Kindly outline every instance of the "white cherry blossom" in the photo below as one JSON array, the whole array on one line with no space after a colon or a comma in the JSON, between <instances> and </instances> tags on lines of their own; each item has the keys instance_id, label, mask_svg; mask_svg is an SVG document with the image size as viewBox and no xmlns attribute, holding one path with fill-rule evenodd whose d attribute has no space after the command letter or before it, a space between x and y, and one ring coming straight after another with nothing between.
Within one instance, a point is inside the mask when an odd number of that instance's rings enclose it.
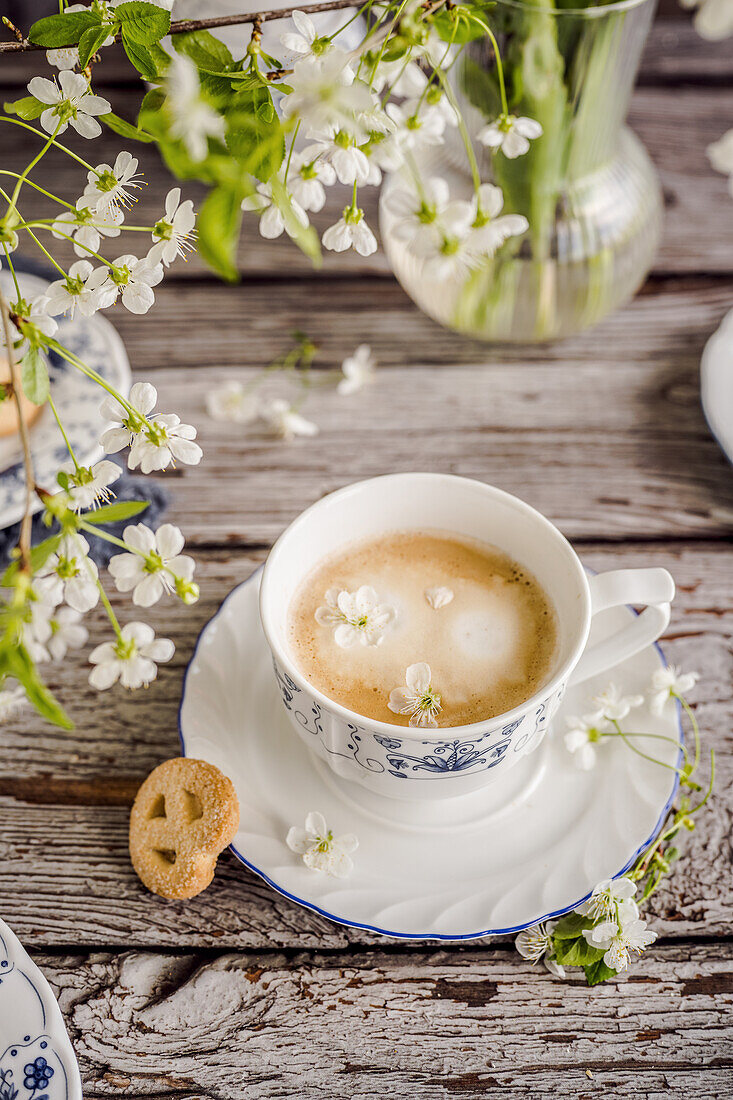
<instances>
[{"instance_id":1,"label":"white cherry blossom","mask_svg":"<svg viewBox=\"0 0 733 1100\"><path fill-rule=\"evenodd\" d=\"M286 229L291 236L297 222L304 227L308 226L309 220L305 211L292 195L288 210L283 208L273 191L270 182L257 184L255 193L245 198L241 204L242 209L256 212L260 217L259 230L262 237L268 239L277 239Z\"/></svg>"},{"instance_id":2,"label":"white cherry blossom","mask_svg":"<svg viewBox=\"0 0 733 1100\"><path fill-rule=\"evenodd\" d=\"M690 9L698 8L694 19L694 27L698 34L705 39L712 41L722 40L733 34L733 3L729 0L681 0L682 6Z\"/></svg>"},{"instance_id":3,"label":"white cherry blossom","mask_svg":"<svg viewBox=\"0 0 733 1100\"><path fill-rule=\"evenodd\" d=\"M514 159L526 153L530 147L530 141L539 138L543 132L541 124L533 119L522 116L504 115L493 122L483 127L477 134L477 140L494 152L500 151L509 159Z\"/></svg>"},{"instance_id":4,"label":"white cherry blossom","mask_svg":"<svg viewBox=\"0 0 733 1100\"><path fill-rule=\"evenodd\" d=\"M649 930L644 920L635 918L620 926L614 919L596 925L592 928L583 930L583 936L590 945L604 951L604 964L616 972L623 972L629 965L631 952L641 954L645 948L656 940L658 934Z\"/></svg>"},{"instance_id":5,"label":"white cherry blossom","mask_svg":"<svg viewBox=\"0 0 733 1100\"><path fill-rule=\"evenodd\" d=\"M114 207L102 212L87 206L81 206L75 211L67 211L58 216L52 227L52 235L57 239L71 238L76 256L86 257L91 253L99 251L102 237L114 237L119 236L123 218L122 212Z\"/></svg>"},{"instance_id":6,"label":"white cherry blossom","mask_svg":"<svg viewBox=\"0 0 733 1100\"><path fill-rule=\"evenodd\" d=\"M706 153L714 170L728 176L728 190L733 198L733 128L725 133L721 138L707 146ZM729 1L733 11L733 2Z\"/></svg>"},{"instance_id":7,"label":"white cherry blossom","mask_svg":"<svg viewBox=\"0 0 733 1100\"><path fill-rule=\"evenodd\" d=\"M59 74L57 82L44 77L33 77L28 85L29 93L42 103L49 105L40 116L40 124L46 132L58 136L64 133L70 124L82 137L95 138L101 134L102 128L95 116L111 112L110 102L90 92L86 76L63 69Z\"/></svg>"},{"instance_id":8,"label":"white cherry blossom","mask_svg":"<svg viewBox=\"0 0 733 1100\"><path fill-rule=\"evenodd\" d=\"M58 329L58 324L48 311L48 298L44 294L35 297L29 304L23 298L11 304L11 308L18 319L17 324L23 339L15 344L16 352L20 358L28 342L38 343L39 334L46 337L53 337ZM4 334L0 330L0 346L4 346Z\"/></svg>"},{"instance_id":9,"label":"white cherry blossom","mask_svg":"<svg viewBox=\"0 0 733 1100\"><path fill-rule=\"evenodd\" d=\"M290 849L303 857L303 861L308 868L315 871L324 872L336 878L343 878L349 875L353 869L352 853L358 848L358 838L353 834L345 834L339 837L334 837L322 814L315 812L310 812L305 819L305 828L291 827L287 835L286 842Z\"/></svg>"},{"instance_id":10,"label":"white cherry blossom","mask_svg":"<svg viewBox=\"0 0 733 1100\"><path fill-rule=\"evenodd\" d=\"M376 360L369 345L361 344L351 355L346 357L342 364L342 370L343 376L337 386L338 393L342 395L350 395L360 390L366 385L373 381L376 367Z\"/></svg>"},{"instance_id":11,"label":"white cherry blossom","mask_svg":"<svg viewBox=\"0 0 733 1100\"><path fill-rule=\"evenodd\" d=\"M644 695L633 695L623 696L615 683L609 683L605 691L593 697L592 702L595 708L602 713L604 717L610 720L620 721L626 717L631 710L642 705L644 701Z\"/></svg>"},{"instance_id":12,"label":"white cherry blossom","mask_svg":"<svg viewBox=\"0 0 733 1100\"><path fill-rule=\"evenodd\" d=\"M473 201L474 214L468 239L468 246L477 258L482 259L492 256L510 237L524 234L529 226L526 216L516 214L500 215L503 207L504 197L500 188L491 184L482 184Z\"/></svg>"},{"instance_id":13,"label":"white cherry blossom","mask_svg":"<svg viewBox=\"0 0 733 1100\"><path fill-rule=\"evenodd\" d=\"M104 419L112 422L112 426L103 433L100 443L106 454L115 453L132 444L138 433L146 428L148 415L153 411L157 402L157 390L151 383L139 382L133 385L127 400L133 412L132 413L112 397L105 398L100 407L100 414Z\"/></svg>"},{"instance_id":14,"label":"white cherry blossom","mask_svg":"<svg viewBox=\"0 0 733 1100\"><path fill-rule=\"evenodd\" d=\"M128 459L128 468L133 469L140 468L143 474L147 474L157 470L164 470L178 461L190 465L197 465L201 460L203 453L199 445L194 442L197 432L195 427L181 422L177 414L157 414L149 418L148 423L144 430L136 435L132 443Z\"/></svg>"},{"instance_id":15,"label":"white cherry blossom","mask_svg":"<svg viewBox=\"0 0 733 1100\"><path fill-rule=\"evenodd\" d=\"M65 536L61 541L56 552L52 554L37 571L36 589L42 599L54 605L65 601L70 607L79 612L86 612L97 605L100 595L97 582L98 572L96 564L88 557L89 545L86 539L79 533L75 532Z\"/></svg>"},{"instance_id":16,"label":"white cherry blossom","mask_svg":"<svg viewBox=\"0 0 733 1100\"><path fill-rule=\"evenodd\" d=\"M521 956L534 964L542 960L550 973L559 978L563 979L566 975L564 967L551 957L554 952L554 945L552 939L552 933L556 924L554 920L535 925L520 932L515 940L516 949Z\"/></svg>"},{"instance_id":17,"label":"white cherry blossom","mask_svg":"<svg viewBox=\"0 0 733 1100\"><path fill-rule=\"evenodd\" d=\"M576 908L576 912L584 916L590 916L594 921L607 920L616 917L618 909L622 923L626 920L635 919L638 915L638 907L633 900L637 890L636 884L626 877L614 879L606 879L595 886L589 899Z\"/></svg>"},{"instance_id":18,"label":"white cherry blossom","mask_svg":"<svg viewBox=\"0 0 733 1100\"><path fill-rule=\"evenodd\" d=\"M15 687L3 687L0 691L0 723L4 723L20 711L28 701L25 689L19 685Z\"/></svg>"},{"instance_id":19,"label":"white cherry blossom","mask_svg":"<svg viewBox=\"0 0 733 1100\"><path fill-rule=\"evenodd\" d=\"M179 255L185 258L186 252L195 250L195 216L192 200L187 200L181 203L181 189L177 187L170 190L166 196L164 217L159 220L153 229L153 245L148 254L148 260L155 264L162 262L165 266L169 266Z\"/></svg>"},{"instance_id":20,"label":"white cherry blossom","mask_svg":"<svg viewBox=\"0 0 733 1100\"><path fill-rule=\"evenodd\" d=\"M31 591L28 607L28 615L22 629L22 641L29 655L34 662L40 663L50 660L50 655L47 644L53 632L51 624L51 620L56 606L51 594L44 595L37 587Z\"/></svg>"},{"instance_id":21,"label":"white cherry blossom","mask_svg":"<svg viewBox=\"0 0 733 1100\"><path fill-rule=\"evenodd\" d=\"M429 665L423 661L411 665L406 669L405 680L406 686L393 689L388 702L389 709L396 714L409 715L409 726L414 727L423 727L434 728L438 726L436 715L441 711L441 697L432 686L431 681L432 673Z\"/></svg>"},{"instance_id":22,"label":"white cherry blossom","mask_svg":"<svg viewBox=\"0 0 733 1100\"><path fill-rule=\"evenodd\" d=\"M292 53L308 56L318 57L332 47L328 38L324 36L318 36L315 24L308 14L296 9L292 14L292 19L298 33L288 32L280 36L281 44Z\"/></svg>"},{"instance_id":23,"label":"white cherry blossom","mask_svg":"<svg viewBox=\"0 0 733 1100\"><path fill-rule=\"evenodd\" d=\"M433 586L426 589L424 593L425 599L432 608L437 610L451 603L454 598L454 594L453 590L446 586Z\"/></svg>"},{"instance_id":24,"label":"white cherry blossom","mask_svg":"<svg viewBox=\"0 0 733 1100\"><path fill-rule=\"evenodd\" d=\"M162 280L164 272L162 264L154 258L145 257L140 259L131 254L126 254L117 258L106 272L105 277L96 286L106 305L112 304L119 293L123 305L132 313L139 315L147 313L154 303L155 299L153 288Z\"/></svg>"},{"instance_id":25,"label":"white cherry blossom","mask_svg":"<svg viewBox=\"0 0 733 1100\"><path fill-rule=\"evenodd\" d=\"M335 47L319 58L307 57L297 61L287 81L292 90L282 101L282 110L285 117L300 119L308 135L312 132L333 126L337 129L345 129L358 135L360 128L357 117L360 112L371 110L372 96L369 87L360 80L355 80L347 54Z\"/></svg>"},{"instance_id":26,"label":"white cherry blossom","mask_svg":"<svg viewBox=\"0 0 733 1100\"><path fill-rule=\"evenodd\" d=\"M595 746L602 738L603 734L611 728L602 711L599 710L581 717L569 717L567 721L568 729L564 737L564 742L567 750L574 756L575 762L579 769L585 771L591 770L595 764L597 755Z\"/></svg>"},{"instance_id":27,"label":"white cherry blossom","mask_svg":"<svg viewBox=\"0 0 733 1100\"><path fill-rule=\"evenodd\" d=\"M442 111L435 107L423 104L418 110L417 105L409 102L400 106L393 102L387 104L386 111L396 128L393 138L403 152L412 152L426 146L434 147L444 144L445 117Z\"/></svg>"},{"instance_id":28,"label":"white cherry blossom","mask_svg":"<svg viewBox=\"0 0 733 1100\"><path fill-rule=\"evenodd\" d=\"M356 252L365 257L374 253L378 247L374 234L366 222L363 211L350 205L344 209L342 218L323 233L322 242L324 247L337 252L341 252L353 247Z\"/></svg>"},{"instance_id":29,"label":"white cherry blossom","mask_svg":"<svg viewBox=\"0 0 733 1100\"><path fill-rule=\"evenodd\" d=\"M212 419L219 421L229 421L241 424L249 424L259 417L260 406L259 399L253 392L249 391L239 382L235 380L231 380L218 387L208 391L205 397L207 410Z\"/></svg>"},{"instance_id":30,"label":"white cherry blossom","mask_svg":"<svg viewBox=\"0 0 733 1100\"><path fill-rule=\"evenodd\" d=\"M348 131L329 128L311 133L316 143L305 151L311 156L318 156L320 161L332 167L339 182L346 185L366 184L370 174L370 165L367 156L356 144L355 138Z\"/></svg>"},{"instance_id":31,"label":"white cherry blossom","mask_svg":"<svg viewBox=\"0 0 733 1100\"><path fill-rule=\"evenodd\" d=\"M84 192L76 205L89 207L101 214L106 214L113 210L119 211L130 206L137 200L133 192L142 186L141 177L137 172L139 161L126 151L121 151L116 158L113 166L103 162L88 172L87 181Z\"/></svg>"},{"instance_id":32,"label":"white cherry blossom","mask_svg":"<svg viewBox=\"0 0 733 1100\"><path fill-rule=\"evenodd\" d=\"M79 59L79 52L77 47L64 47L60 48L46 50L46 60L52 66L60 70L72 70L77 66Z\"/></svg>"},{"instance_id":33,"label":"white cherry blossom","mask_svg":"<svg viewBox=\"0 0 733 1100\"><path fill-rule=\"evenodd\" d=\"M105 286L108 278L107 269L102 267L94 268L88 260L80 260L72 264L65 278L51 283L47 288L45 294L47 312L53 317L67 312L72 316L77 308L83 316L91 316L99 309L112 305L116 291Z\"/></svg>"},{"instance_id":34,"label":"white cherry blossom","mask_svg":"<svg viewBox=\"0 0 733 1100\"><path fill-rule=\"evenodd\" d=\"M323 208L326 200L325 188L333 185L336 181L336 173L332 165L320 157L320 146L310 146L299 153L292 154L287 183L294 201L305 211L318 212Z\"/></svg>"},{"instance_id":35,"label":"white cherry blossom","mask_svg":"<svg viewBox=\"0 0 733 1100\"><path fill-rule=\"evenodd\" d=\"M413 183L394 186L384 197L385 207L396 220L392 231L396 239L403 241L420 250L426 250L430 253L437 252L445 235L466 236L470 225L475 216L475 208L472 203L461 200L451 200L448 182L443 177L431 176L421 181L419 190Z\"/></svg>"},{"instance_id":36,"label":"white cherry blossom","mask_svg":"<svg viewBox=\"0 0 733 1100\"><path fill-rule=\"evenodd\" d=\"M147 624L140 622L130 622L121 628L121 637L112 642L106 642L99 645L90 653L89 660L94 667L89 675L89 684L97 690L105 690L111 687L119 680L123 687L132 690L150 684L157 676L157 664L170 660L175 650L173 642L166 638L156 638L153 629Z\"/></svg>"},{"instance_id":37,"label":"white cherry blossom","mask_svg":"<svg viewBox=\"0 0 733 1100\"><path fill-rule=\"evenodd\" d=\"M191 582L194 572L195 564L191 557L181 554L185 542L179 529L171 524L163 524L155 532L143 523L125 527L122 538L132 552L114 555L107 566L119 592L132 592L133 603L142 607L149 607L156 603L166 592L171 593L176 590L176 582L179 578L186 582Z\"/></svg>"},{"instance_id":38,"label":"white cherry blossom","mask_svg":"<svg viewBox=\"0 0 733 1100\"><path fill-rule=\"evenodd\" d=\"M95 508L102 503L106 503L116 495L108 487L118 480L123 472L117 463L104 459L88 467L81 466L67 471L68 484L67 491L74 511L82 511Z\"/></svg>"},{"instance_id":39,"label":"white cherry blossom","mask_svg":"<svg viewBox=\"0 0 733 1100\"><path fill-rule=\"evenodd\" d=\"M649 699L651 713L657 716L662 714L668 701L677 697L686 695L694 686L700 677L697 672L683 673L673 664L655 671L652 677Z\"/></svg>"},{"instance_id":40,"label":"white cherry blossom","mask_svg":"<svg viewBox=\"0 0 733 1100\"><path fill-rule=\"evenodd\" d=\"M189 57L179 53L174 53L166 74L165 86L167 98L165 102L170 119L170 134L184 144L192 160L197 163L207 158L209 138L223 140L225 133L225 120L211 105L202 98L197 67Z\"/></svg>"},{"instance_id":41,"label":"white cherry blossom","mask_svg":"<svg viewBox=\"0 0 733 1100\"><path fill-rule=\"evenodd\" d=\"M81 621L82 613L69 606L64 606L55 610L50 620L51 633L47 643L48 652L53 660L62 660L69 649L78 649L84 646L88 639L88 631Z\"/></svg>"},{"instance_id":42,"label":"white cherry blossom","mask_svg":"<svg viewBox=\"0 0 733 1100\"><path fill-rule=\"evenodd\" d=\"M274 435L286 441L291 441L298 436L311 437L317 435L319 430L316 424L303 417L291 403L282 398L272 398L261 403L259 410L259 416Z\"/></svg>"},{"instance_id":43,"label":"white cherry blossom","mask_svg":"<svg viewBox=\"0 0 733 1100\"><path fill-rule=\"evenodd\" d=\"M325 604L316 610L315 619L320 625L333 628L333 639L336 645L344 649L350 648L357 644L374 647L380 645L384 640L386 628L394 621L396 613L394 608L387 604L379 602L377 594L373 587L365 585L353 592L331 588L325 594Z\"/></svg>"}]
</instances>

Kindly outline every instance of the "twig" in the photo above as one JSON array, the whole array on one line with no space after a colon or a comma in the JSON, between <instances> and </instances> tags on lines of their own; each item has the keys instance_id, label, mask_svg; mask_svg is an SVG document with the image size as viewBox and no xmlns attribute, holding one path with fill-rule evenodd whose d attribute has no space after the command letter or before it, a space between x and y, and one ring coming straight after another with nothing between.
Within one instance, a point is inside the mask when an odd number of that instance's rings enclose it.
<instances>
[{"instance_id":1,"label":"twig","mask_svg":"<svg viewBox=\"0 0 733 1100\"><path fill-rule=\"evenodd\" d=\"M310 14L339 10L355 6L355 0L327 0L327 2L300 6L296 5L286 9L200 19L179 20L171 23L170 34L186 33L199 30L209 30L223 27L262 22L272 19L288 18L297 10ZM33 51L46 48L37 45L24 38L19 41L12 42L0 42L0 53Z\"/></svg>"},{"instance_id":2,"label":"twig","mask_svg":"<svg viewBox=\"0 0 733 1100\"><path fill-rule=\"evenodd\" d=\"M35 482L32 457L26 421L21 399L21 381L16 360L11 329L11 314L9 304L0 289L0 310L14 397L19 420L19 429L23 453L26 488L26 502L20 530L19 545L22 568L30 570L31 530L32 509L35 497Z\"/></svg>"}]
</instances>

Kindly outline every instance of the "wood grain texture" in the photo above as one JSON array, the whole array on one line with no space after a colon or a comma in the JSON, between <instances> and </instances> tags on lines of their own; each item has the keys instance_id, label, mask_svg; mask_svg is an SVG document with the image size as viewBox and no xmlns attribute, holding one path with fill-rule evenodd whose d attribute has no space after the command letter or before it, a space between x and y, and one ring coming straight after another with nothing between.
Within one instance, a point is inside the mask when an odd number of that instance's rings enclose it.
<instances>
[{"instance_id":1,"label":"wood grain texture","mask_svg":"<svg viewBox=\"0 0 733 1100\"><path fill-rule=\"evenodd\" d=\"M385 1095L444 1100L454 1097L556 1097L560 1080L563 1095L655 1098L672 1095L711 1098L728 1093L733 1083L730 1014L733 997L733 946L657 946L630 974L592 992L577 980L560 983L525 963L512 951L489 947L437 952L282 957L278 954L202 956L146 953L37 958L59 993L84 1074L87 1097L129 1095L260 1100L296 1096L301 1100L377 1100Z\"/></svg>"},{"instance_id":2,"label":"wood grain texture","mask_svg":"<svg viewBox=\"0 0 733 1100\"><path fill-rule=\"evenodd\" d=\"M633 329L653 325L652 309L644 321L644 298L610 324L595 361L539 364L512 361L501 353L483 367L450 365L441 370L419 370L421 346L425 356L436 356L444 334L410 309L406 315L422 333L411 338L390 310L343 316L327 307L313 318L317 339L323 333L329 349L324 360L338 361L337 347L367 339L388 362L403 353L418 361L381 371L375 384L354 399L338 396L333 385L318 389L302 410L320 426L319 436L285 444L268 436L260 427L216 423L205 413L205 393L230 377L246 381L254 375L243 367L192 372L183 388L175 366L151 373L159 392L159 407L197 425L205 457L199 467L184 467L162 477L171 492L171 517L184 526L192 543L239 545L271 541L308 504L352 481L385 473L422 469L475 477L517 494L555 520L570 537L699 537L730 533L733 522L733 477L706 425L699 406L696 354L672 347L675 337L658 321L664 309L679 331L683 315L694 325L694 296L675 296L675 304L657 301L657 353L650 337L642 357L633 346ZM241 332L243 357L254 354L258 321L240 322L226 307L226 294L220 300L218 353L233 356ZM280 312L268 323L270 355L288 346L289 338L275 328ZM616 343L609 331L627 339L628 358L606 360L604 353ZM287 317L296 323L307 314L303 306ZM280 380L268 392L289 392ZM456 352L476 349L456 340ZM233 321L227 338L227 314ZM190 297L191 314L198 308Z\"/></svg>"},{"instance_id":3,"label":"wood grain texture","mask_svg":"<svg viewBox=\"0 0 733 1100\"><path fill-rule=\"evenodd\" d=\"M226 854L211 888L191 902L168 904L148 894L135 877L127 856L127 810L139 783L158 762L178 753L177 714L181 676L199 630L234 584L245 578L262 557L202 553L197 569L204 596L197 607L185 613L173 603L159 605L147 615L157 632L175 637L178 654L147 692L127 695L120 689L94 696L80 691L84 668L50 669L49 682L78 723L72 734L43 728L29 712L4 727L0 743L0 887L4 916L20 936L37 945L98 944L314 948L380 942L375 936L339 927L286 901ZM716 797L697 830L685 840L685 861L653 903L655 927L669 936L699 936L733 933L729 903L733 874L730 861L731 812L733 808L732 709L729 686L733 677L733 594L730 587L730 555L725 545L664 547L588 545L581 552L589 567L604 569L648 564L670 568L679 587L665 652L678 665L703 671L696 709L707 747L715 747L719 768Z\"/></svg>"},{"instance_id":4,"label":"wood grain texture","mask_svg":"<svg viewBox=\"0 0 733 1100\"><path fill-rule=\"evenodd\" d=\"M632 100L629 123L645 143L661 175L666 207L663 241L653 269L660 273L711 272L729 274L733 269L733 223L725 177L711 169L704 151L708 144L720 137L733 120L733 88L724 85L705 88L681 86L671 96L666 88L638 87ZM238 257L238 266L243 273L296 273L311 276L312 264L285 236L273 242L261 240L255 216L245 216ZM158 154L147 144L134 148L148 185L140 194L131 224L152 225L159 218L165 194L175 181L159 167ZM52 190L73 202L86 184L85 172L60 151L49 152L33 178L53 184ZM26 131L6 124L0 128L0 154L5 168L21 171L38 148L38 139ZM353 252L324 254L323 269L326 274L390 274L383 250L364 260ZM84 158L93 153L96 162L113 162L118 151L129 144L107 130L92 146L69 131L64 140ZM320 232L339 218L350 189L338 185L330 189L325 208L312 221ZM140 101L139 91L124 87L99 89L110 97L114 110L124 118L133 118ZM364 188L360 196L369 223L377 229L378 188ZM21 209L46 218L56 211L52 203L44 207L37 196L24 198ZM199 202L204 190L188 182L183 188L185 195ZM197 256L186 265L192 276L207 271ZM111 260L131 246L129 242L116 252L113 241L105 251ZM64 256L60 241L54 243L55 255Z\"/></svg>"}]
</instances>

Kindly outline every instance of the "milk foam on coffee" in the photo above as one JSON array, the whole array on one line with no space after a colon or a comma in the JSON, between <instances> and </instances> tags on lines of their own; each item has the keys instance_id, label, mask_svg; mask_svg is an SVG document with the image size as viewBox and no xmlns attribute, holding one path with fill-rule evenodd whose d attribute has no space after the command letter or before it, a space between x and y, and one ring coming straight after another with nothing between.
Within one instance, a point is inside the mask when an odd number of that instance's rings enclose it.
<instances>
[{"instance_id":1,"label":"milk foam on coffee","mask_svg":"<svg viewBox=\"0 0 733 1100\"><path fill-rule=\"evenodd\" d=\"M406 670L418 664L429 664L431 689L441 702L434 716L438 727L464 725L503 714L524 702L547 681L552 672L557 636L554 608L534 577L495 547L436 532L399 532L352 544L324 560L302 583L289 610L289 643L294 658L307 680L325 695L364 717L407 726L410 714L394 713L388 704L396 689L406 689Z\"/></svg>"}]
</instances>

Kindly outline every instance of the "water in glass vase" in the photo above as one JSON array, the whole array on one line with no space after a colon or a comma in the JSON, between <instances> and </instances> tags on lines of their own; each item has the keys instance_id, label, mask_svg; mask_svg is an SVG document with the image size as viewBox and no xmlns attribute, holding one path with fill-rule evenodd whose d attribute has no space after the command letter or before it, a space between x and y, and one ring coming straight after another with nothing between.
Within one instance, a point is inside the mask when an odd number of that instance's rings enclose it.
<instances>
[{"instance_id":1,"label":"water in glass vase","mask_svg":"<svg viewBox=\"0 0 733 1100\"><path fill-rule=\"evenodd\" d=\"M500 46L510 116L531 118L542 126L542 135L532 139L525 154L514 158L479 141L477 136L502 114L501 90L493 48L487 38L470 44L456 57L450 73L454 96L463 115L481 180L492 182L503 193L503 210L493 216L519 215L527 220L527 230L464 264L459 253L452 266L444 265L439 277L400 232L390 195L406 184L397 173L383 187L381 209L382 239L396 277L422 310L444 325L479 338L495 341L542 341L565 337L599 321L634 294L651 265L661 229L662 199L657 176L646 151L624 122L639 58L654 9L654 0L627 0L602 6L566 8L549 1L498 0L490 18ZM459 128L453 128L442 148L419 154L420 175L447 179L452 199L472 199L475 189Z\"/></svg>"}]
</instances>

